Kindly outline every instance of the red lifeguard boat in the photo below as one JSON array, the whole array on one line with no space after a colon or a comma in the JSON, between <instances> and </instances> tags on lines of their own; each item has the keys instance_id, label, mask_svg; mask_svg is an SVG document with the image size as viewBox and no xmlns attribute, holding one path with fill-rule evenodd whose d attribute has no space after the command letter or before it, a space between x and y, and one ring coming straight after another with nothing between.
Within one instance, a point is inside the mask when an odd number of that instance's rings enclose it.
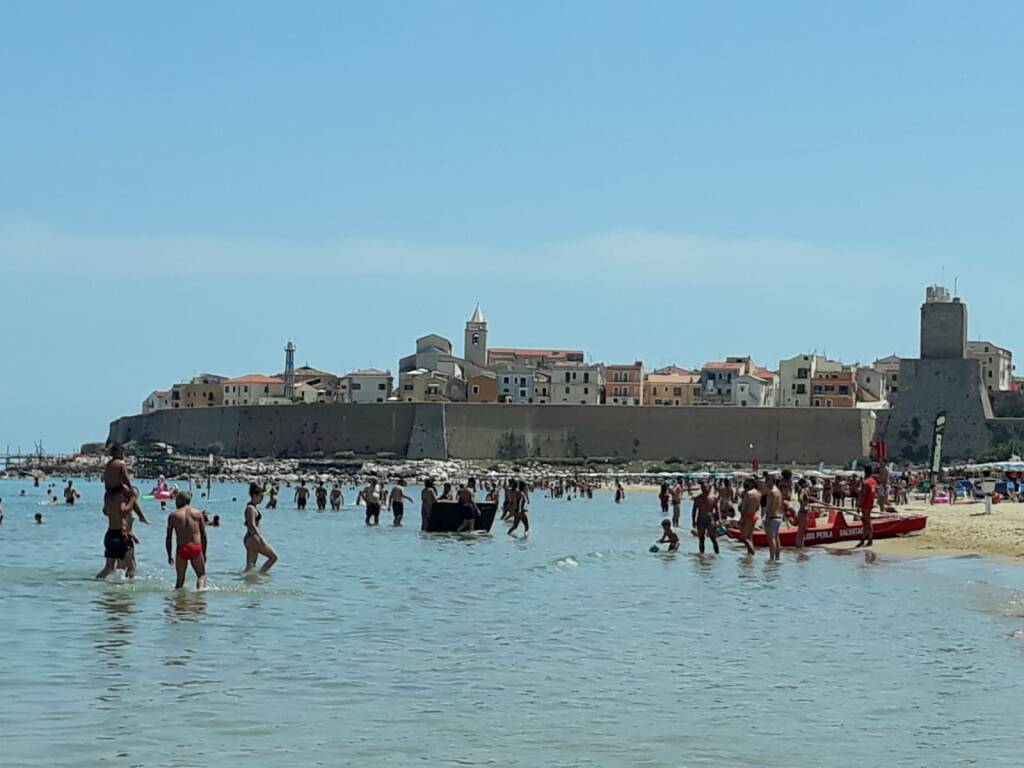
<instances>
[{"instance_id":1,"label":"red lifeguard boat","mask_svg":"<svg viewBox=\"0 0 1024 768\"><path fill-rule=\"evenodd\" d=\"M805 546L862 539L863 525L860 520L847 521L841 509L829 508L826 522L820 522L809 515L808 526L804 536ZM922 515L898 516L872 515L872 536L874 540L894 537L922 530L926 527L927 517ZM780 529L780 542L783 547L795 546L797 530L796 526L790 525ZM753 545L765 548L768 544L768 538L764 529L756 529L753 533ZM726 532L731 539L740 540L740 530L735 527L727 527Z\"/></svg>"}]
</instances>

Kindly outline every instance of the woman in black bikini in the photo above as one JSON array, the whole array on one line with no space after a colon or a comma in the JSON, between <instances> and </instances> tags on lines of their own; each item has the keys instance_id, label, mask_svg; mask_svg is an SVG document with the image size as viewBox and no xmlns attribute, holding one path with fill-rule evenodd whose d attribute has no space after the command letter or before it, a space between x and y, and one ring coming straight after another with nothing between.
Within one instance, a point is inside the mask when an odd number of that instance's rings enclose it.
<instances>
[{"instance_id":1,"label":"woman in black bikini","mask_svg":"<svg viewBox=\"0 0 1024 768\"><path fill-rule=\"evenodd\" d=\"M249 490L250 500L245 509L244 520L246 531L243 541L246 551L246 572L250 571L256 567L258 556L263 555L266 559L260 571L266 573L275 564L278 558L275 551L264 539L261 528L262 515L258 508L263 499L263 490L261 486L255 483L250 483Z\"/></svg>"}]
</instances>

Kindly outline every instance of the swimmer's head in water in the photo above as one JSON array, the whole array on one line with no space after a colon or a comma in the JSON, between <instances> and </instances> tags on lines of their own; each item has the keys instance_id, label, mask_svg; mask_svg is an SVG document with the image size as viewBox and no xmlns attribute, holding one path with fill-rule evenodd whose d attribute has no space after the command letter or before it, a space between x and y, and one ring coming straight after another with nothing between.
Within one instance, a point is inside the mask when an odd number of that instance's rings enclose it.
<instances>
[{"instance_id":1,"label":"swimmer's head in water","mask_svg":"<svg viewBox=\"0 0 1024 768\"><path fill-rule=\"evenodd\" d=\"M36 523L42 523L43 521L43 517L42 513L37 512L36 514L35 512L34 518Z\"/></svg>"},{"instance_id":2,"label":"swimmer's head in water","mask_svg":"<svg viewBox=\"0 0 1024 768\"><path fill-rule=\"evenodd\" d=\"M179 491L175 499L176 507L180 509L189 505L192 500L192 495L187 491Z\"/></svg>"}]
</instances>

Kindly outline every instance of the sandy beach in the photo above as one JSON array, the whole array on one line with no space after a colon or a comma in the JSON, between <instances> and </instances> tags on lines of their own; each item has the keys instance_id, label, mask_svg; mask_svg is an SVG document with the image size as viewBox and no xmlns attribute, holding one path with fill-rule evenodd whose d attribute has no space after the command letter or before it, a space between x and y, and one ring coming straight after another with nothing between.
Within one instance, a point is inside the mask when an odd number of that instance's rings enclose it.
<instances>
[{"instance_id":1,"label":"sandy beach","mask_svg":"<svg viewBox=\"0 0 1024 768\"><path fill-rule=\"evenodd\" d=\"M984 503L963 503L952 505L930 505L925 502L916 502L900 508L902 514L914 513L928 515L928 525L921 534L877 541L874 546L878 552L907 556L920 556L976 554L1024 564L1024 503L1002 503L994 505L992 515L986 515ZM836 545L845 548L853 544Z\"/></svg>"}]
</instances>

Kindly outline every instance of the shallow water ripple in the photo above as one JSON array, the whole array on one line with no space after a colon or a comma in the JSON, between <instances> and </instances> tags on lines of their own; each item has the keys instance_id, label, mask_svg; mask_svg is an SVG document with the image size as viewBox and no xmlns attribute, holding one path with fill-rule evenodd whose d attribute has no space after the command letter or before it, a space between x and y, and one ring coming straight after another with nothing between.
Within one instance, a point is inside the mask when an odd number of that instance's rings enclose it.
<instances>
[{"instance_id":1,"label":"shallow water ripple","mask_svg":"<svg viewBox=\"0 0 1024 768\"><path fill-rule=\"evenodd\" d=\"M366 529L355 507L336 513L267 511L263 527L282 559L270 576L242 577L240 487L216 487L208 511L221 514L225 527L211 530L211 590L176 594L162 556L162 520L140 527L140 579L96 584L103 528L99 484L81 482L82 506L46 508L47 525L30 523L43 491L5 481L0 484L7 517L0 531L0 573L4 622L0 710L4 766L277 766L299 762L312 766L678 766L1019 765L1024 749L1024 694L1016 683L1024 669L1024 578L1019 571L976 558L910 561L788 554L780 565L747 560L726 543L721 556L697 556L688 535L679 554L649 554L659 523L654 496L632 495L627 503L534 500L531 537L512 540L501 531L475 540L422 536L412 528Z\"/></svg>"}]
</instances>

